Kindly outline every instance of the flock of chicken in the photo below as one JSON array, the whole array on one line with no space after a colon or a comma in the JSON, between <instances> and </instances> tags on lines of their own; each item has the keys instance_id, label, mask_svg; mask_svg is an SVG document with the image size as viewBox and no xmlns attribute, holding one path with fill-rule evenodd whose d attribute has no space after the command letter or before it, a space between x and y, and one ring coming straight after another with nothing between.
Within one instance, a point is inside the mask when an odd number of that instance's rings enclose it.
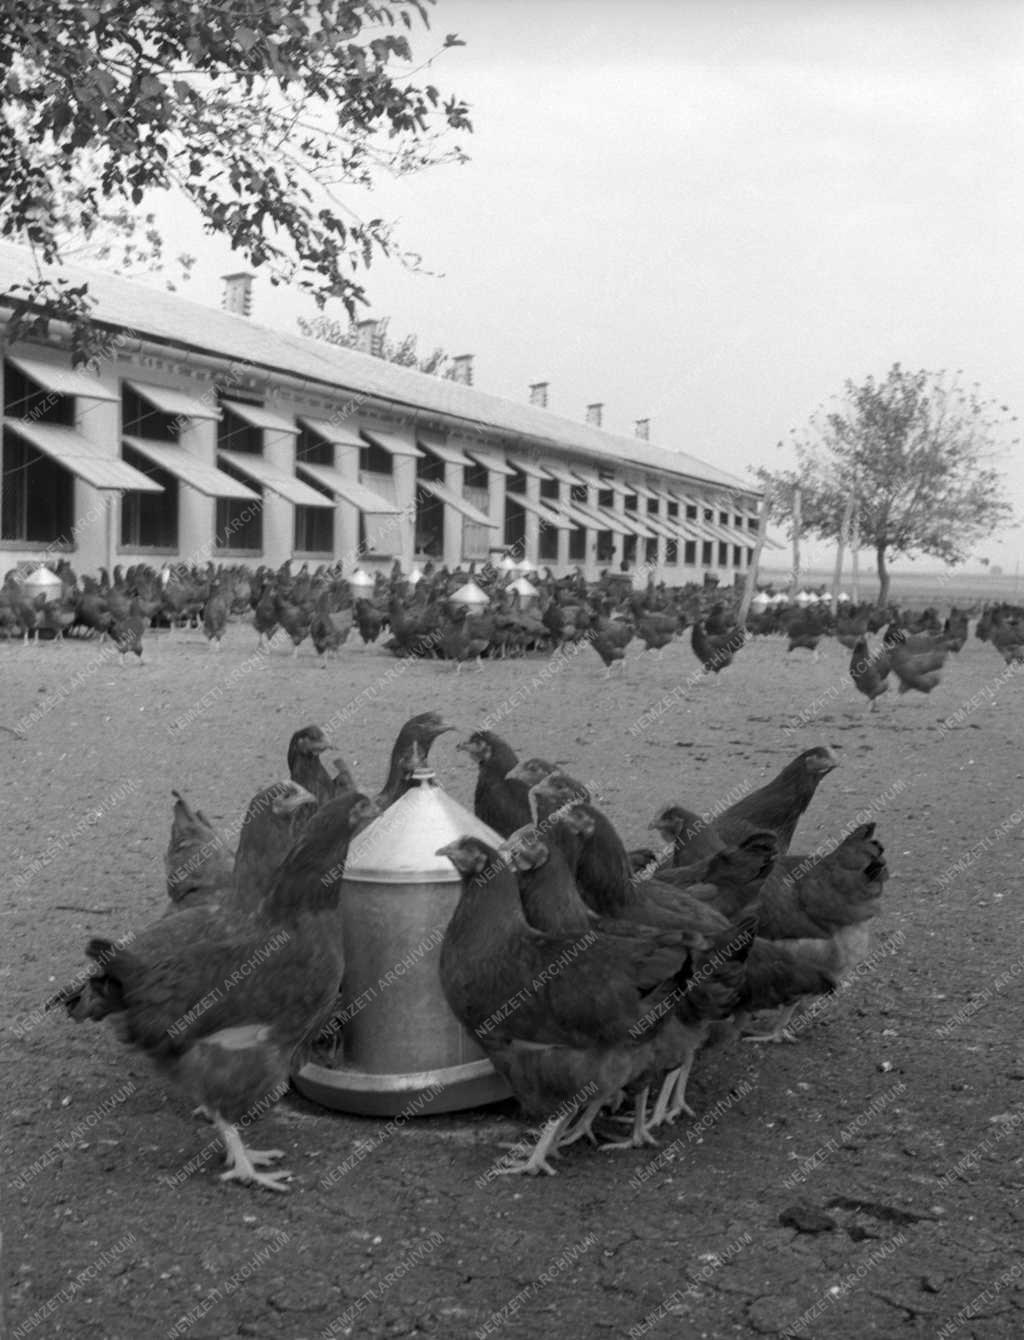
<instances>
[{"instance_id":1,"label":"flock of chicken","mask_svg":"<svg viewBox=\"0 0 1024 1340\"><path fill-rule=\"evenodd\" d=\"M493 846L469 835L441 849L461 876L462 890L436 962L424 958L422 971L438 971L449 1006L505 1078L528 1117L545 1123L529 1158L502 1163L500 1172L552 1173L551 1158L582 1137L596 1141L624 1098L634 1103L630 1133L610 1146L653 1143L652 1130L687 1113L686 1082L700 1049L738 1037L752 1012L779 1007L784 1011L769 1031L747 1035L751 1041L792 1041L791 1016L805 1000L830 993L868 950L870 920L878 913L888 869L872 823L851 829L826 853L800 857L789 850L798 821L837 759L825 746L804 751L770 782L708 820L675 803L651 816L657 847L629 850L584 785L543 759L520 760L501 736L479 730L457 746L477 763L474 811L499 837ZM322 761L329 742L315 725L296 732L288 749L289 778L257 793L240 826L237 851L177 792L166 862L169 905L161 920L122 940L92 938L85 947L91 968L51 999L76 1019L114 1018L123 1039L141 1049L180 1087L222 1136L228 1167L221 1176L282 1192L290 1174L270 1167L284 1154L246 1148L239 1132L285 1090L289 1076L336 1021L346 963L337 914L349 840L404 795L447 725L437 712L411 717L395 741L384 786L375 796L362 792L342 760L330 774Z\"/></svg>"},{"instance_id":2,"label":"flock of chicken","mask_svg":"<svg viewBox=\"0 0 1024 1340\"><path fill-rule=\"evenodd\" d=\"M785 606L749 613L742 628L737 621L738 592L693 584L674 588L652 585L635 592L627 575L607 573L589 584L578 572L555 580L549 571L536 576L537 599L525 603L506 575L486 563L479 572L429 568L414 586L396 565L390 576L378 575L371 593L360 595L337 568L249 569L241 565L154 569L143 565L79 578L64 559L54 567L62 588L58 599L31 598L22 591L16 572L9 572L0 591L0 634L12 637L110 636L124 660L129 653L142 660L144 634L149 626L195 623L218 651L231 619L250 617L261 646L281 630L296 654L307 639L325 666L357 629L365 646L387 634L386 647L395 655L447 660L460 669L465 662L590 645L608 670L624 664L628 647L635 641L660 654L688 630L691 647L706 674L726 669L751 635L784 635L788 652L805 649L817 656L820 642L832 636L853 653L849 672L873 708L894 674L901 691L930 692L937 684L948 653L960 651L967 637L969 611L954 609L943 622L933 609L917 614L844 603L834 618L824 605ZM1024 610L1010 604L987 605L978 620L977 637L991 642L1007 662L1024 662ZM489 597L487 608L473 613L450 599L471 577ZM881 646L871 651L868 637L884 630Z\"/></svg>"}]
</instances>

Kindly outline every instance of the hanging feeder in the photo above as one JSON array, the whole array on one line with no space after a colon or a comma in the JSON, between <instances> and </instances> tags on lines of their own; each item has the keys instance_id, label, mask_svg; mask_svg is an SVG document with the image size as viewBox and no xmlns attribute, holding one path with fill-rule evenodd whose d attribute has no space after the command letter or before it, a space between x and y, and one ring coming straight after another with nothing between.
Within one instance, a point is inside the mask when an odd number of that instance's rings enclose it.
<instances>
[{"instance_id":1,"label":"hanging feeder","mask_svg":"<svg viewBox=\"0 0 1024 1340\"><path fill-rule=\"evenodd\" d=\"M422 769L413 774L413 787L352 841L347 859L336 926L344 947L345 973L340 1011L342 1023L338 1066L308 1063L293 1077L297 1088L308 1098L332 1108L361 1115L430 1115L480 1106L508 1098L511 1092L472 1037L454 1017L444 997L439 978L441 943L462 891L462 881L447 857L436 855L438 847L470 834L497 848L503 839L439 788L432 770Z\"/></svg>"},{"instance_id":2,"label":"hanging feeder","mask_svg":"<svg viewBox=\"0 0 1024 1340\"><path fill-rule=\"evenodd\" d=\"M60 598L63 592L63 584L60 578L51 570L41 565L20 581L20 588L30 600L36 600L41 594L45 599L45 604Z\"/></svg>"},{"instance_id":3,"label":"hanging feeder","mask_svg":"<svg viewBox=\"0 0 1024 1340\"><path fill-rule=\"evenodd\" d=\"M471 579L449 596L450 603L454 606L464 606L472 610L482 609L490 603L490 597Z\"/></svg>"}]
</instances>

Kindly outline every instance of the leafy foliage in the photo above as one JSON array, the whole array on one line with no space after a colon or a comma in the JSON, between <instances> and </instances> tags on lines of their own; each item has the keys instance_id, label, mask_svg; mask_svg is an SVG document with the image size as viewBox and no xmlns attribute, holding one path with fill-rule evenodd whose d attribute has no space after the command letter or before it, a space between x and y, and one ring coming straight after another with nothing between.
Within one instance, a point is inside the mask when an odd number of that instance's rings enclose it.
<instances>
[{"instance_id":1,"label":"leafy foliage","mask_svg":"<svg viewBox=\"0 0 1024 1340\"><path fill-rule=\"evenodd\" d=\"M418 336L408 335L396 342L387 333L389 321L384 318L377 322L373 351L375 355L393 363L447 379L453 379L454 373L449 355L440 347L421 357L418 351ZM360 347L361 337L354 323L346 326L323 315L312 319L299 318L298 324L303 335L343 347L354 349Z\"/></svg>"},{"instance_id":2,"label":"leafy foliage","mask_svg":"<svg viewBox=\"0 0 1024 1340\"><path fill-rule=\"evenodd\" d=\"M792 522L794 490L800 488L801 530L829 541L839 535L846 500L853 492L860 543L875 550L884 601L888 590L887 560L892 556L926 554L953 565L966 559L972 545L1012 519L1013 509L1001 494L1001 476L993 464L1004 428L1016 422L1007 406L982 398L976 386L965 387L945 373L907 372L897 362L881 382L870 377L860 386L848 380L837 409L813 415L807 430L792 435L798 461L796 470L756 472L770 497L774 519Z\"/></svg>"},{"instance_id":3,"label":"leafy foliage","mask_svg":"<svg viewBox=\"0 0 1024 1340\"><path fill-rule=\"evenodd\" d=\"M251 267L268 266L272 283L289 282L323 301L339 297L351 313L366 299L357 275L379 251L387 254L392 236L383 219L355 219L335 193L339 186L369 187L379 171L402 173L465 157L451 135L472 130L466 104L415 78L423 68L400 72L414 58L408 35L417 21L427 25L430 0L322 0L300 5L247 0L195 5L188 0L102 0L79 4L0 2L0 236L29 244L43 264L59 263L69 236L89 239L102 229L121 229L142 250L161 247L159 231L136 212L152 191L175 190L194 204L208 231L224 235ZM88 322L88 295L63 291L41 273L14 296L23 317L31 311L80 323ZM450 33L440 49L462 44Z\"/></svg>"}]
</instances>

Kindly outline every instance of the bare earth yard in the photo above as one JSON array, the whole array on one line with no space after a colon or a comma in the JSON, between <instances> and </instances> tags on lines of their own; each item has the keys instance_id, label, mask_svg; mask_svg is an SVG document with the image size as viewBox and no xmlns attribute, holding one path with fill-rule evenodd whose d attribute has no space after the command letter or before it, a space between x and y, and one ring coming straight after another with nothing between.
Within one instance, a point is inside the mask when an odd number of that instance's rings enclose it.
<instances>
[{"instance_id":1,"label":"bare earth yard","mask_svg":"<svg viewBox=\"0 0 1024 1340\"><path fill-rule=\"evenodd\" d=\"M86 1340L360 1337L589 1336L1016 1337L1024 1333L1024 1028L1021 869L1024 846L1024 686L986 645L971 640L930 697L888 695L872 717L847 681L848 654L832 642L817 663L773 640L754 642L716 682L686 684L697 664L684 641L657 658L631 646L623 678L609 681L589 649L539 688L530 686L544 659L487 664L483 671L400 661L354 642L324 671L308 649L257 656L252 628L234 625L220 658L194 632L147 637L145 664L122 669L95 644L0 645L4 726L31 717L23 738L0 734L5 843L3 1239L9 1333ZM219 1183L219 1156L179 1175L209 1141L208 1130L112 1032L39 1011L50 990L79 972L85 938L137 930L162 912L172 787L178 787L218 825L236 823L252 793L284 773L287 738L303 723L324 722L369 689L333 741L368 789L380 786L392 738L407 715L434 706L463 729L438 741L432 757L444 787L469 806L476 772L453 745L522 692L495 727L524 755L544 753L598 784L603 805L634 846L657 806L674 798L703 811L744 781L759 785L804 747L827 742L841 755L797 833L796 852L831 843L861 810L877 819L892 875L870 962L791 1047L732 1046L701 1057L690 1088L698 1122L680 1121L656 1150L607 1153L574 1146L551 1179L487 1178L501 1142L521 1133L513 1105L401 1124L340 1115L291 1094L260 1122L256 1144L281 1146L296 1177L287 1197ZM349 1172L326 1187L319 1179L361 1149ZM667 694L671 705L645 728L637 720Z\"/></svg>"}]
</instances>

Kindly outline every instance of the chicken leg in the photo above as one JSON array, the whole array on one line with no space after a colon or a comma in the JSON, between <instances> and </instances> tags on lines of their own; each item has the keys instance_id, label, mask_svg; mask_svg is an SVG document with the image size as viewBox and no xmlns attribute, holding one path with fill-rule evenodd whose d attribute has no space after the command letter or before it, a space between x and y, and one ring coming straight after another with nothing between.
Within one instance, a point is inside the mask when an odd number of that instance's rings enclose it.
<instances>
[{"instance_id":1,"label":"chicken leg","mask_svg":"<svg viewBox=\"0 0 1024 1340\"><path fill-rule=\"evenodd\" d=\"M746 1042L779 1044L786 1043L795 1044L798 1040L795 1034L789 1030L789 1025L800 1006L799 1000L782 1008L777 1016L774 1027L770 1032L761 1034L744 1034L742 1040Z\"/></svg>"},{"instance_id":2,"label":"chicken leg","mask_svg":"<svg viewBox=\"0 0 1024 1340\"><path fill-rule=\"evenodd\" d=\"M259 1185L278 1192L286 1192L289 1188L283 1184L291 1180L292 1174L284 1169L271 1173L260 1173L257 1168L268 1166L285 1156L285 1152L280 1150L263 1150L247 1149L236 1127L214 1113L214 1123L224 1143L228 1169L219 1176L221 1181L238 1180L242 1182Z\"/></svg>"},{"instance_id":3,"label":"chicken leg","mask_svg":"<svg viewBox=\"0 0 1024 1340\"><path fill-rule=\"evenodd\" d=\"M591 1101L579 1116L575 1123L564 1132L559 1141L558 1150L564 1149L578 1140L585 1137L590 1140L592 1144L597 1144L597 1139L593 1131L593 1122L604 1105L604 1099L600 1098Z\"/></svg>"},{"instance_id":4,"label":"chicken leg","mask_svg":"<svg viewBox=\"0 0 1024 1340\"><path fill-rule=\"evenodd\" d=\"M651 1126L646 1120L646 1109L650 1086L645 1086L637 1095L634 1103L633 1128L630 1136L627 1140L609 1142L600 1147L604 1150L612 1150L638 1148L648 1145L657 1146L659 1142L650 1134Z\"/></svg>"},{"instance_id":5,"label":"chicken leg","mask_svg":"<svg viewBox=\"0 0 1024 1340\"><path fill-rule=\"evenodd\" d=\"M567 1114L551 1119L544 1125L537 1142L528 1159L522 1162L496 1166L494 1175L505 1175L526 1174L535 1176L542 1172L554 1176L557 1172L547 1161L548 1155L557 1152L558 1142L565 1128L575 1113L575 1109Z\"/></svg>"}]
</instances>

